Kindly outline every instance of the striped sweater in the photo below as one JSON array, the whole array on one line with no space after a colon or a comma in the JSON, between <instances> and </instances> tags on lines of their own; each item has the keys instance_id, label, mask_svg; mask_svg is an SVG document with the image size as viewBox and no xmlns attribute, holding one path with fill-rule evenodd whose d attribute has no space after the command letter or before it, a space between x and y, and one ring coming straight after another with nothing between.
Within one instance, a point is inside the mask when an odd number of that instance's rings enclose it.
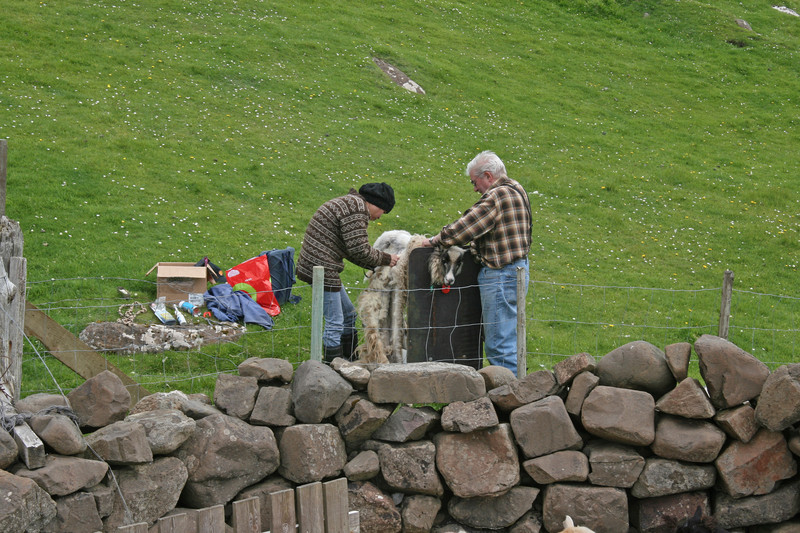
<instances>
[{"instance_id":1,"label":"striped sweater","mask_svg":"<svg viewBox=\"0 0 800 533\"><path fill-rule=\"evenodd\" d=\"M308 283L312 283L314 266L323 266L325 270L324 284L325 290L338 291L342 286L340 274L344 269L344 258L363 268L371 268L390 264L392 256L370 247L367 230L369 214L364 198L351 188L349 194L325 202L315 213L307 226L298 259L296 270L297 278Z\"/></svg>"}]
</instances>

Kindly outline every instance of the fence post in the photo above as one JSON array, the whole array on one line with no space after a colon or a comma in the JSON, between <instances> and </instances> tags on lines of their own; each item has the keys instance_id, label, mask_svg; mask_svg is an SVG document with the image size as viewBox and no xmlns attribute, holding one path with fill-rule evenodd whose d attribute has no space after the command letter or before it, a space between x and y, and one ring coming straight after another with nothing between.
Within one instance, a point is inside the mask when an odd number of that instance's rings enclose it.
<instances>
[{"instance_id":1,"label":"fence post","mask_svg":"<svg viewBox=\"0 0 800 533\"><path fill-rule=\"evenodd\" d=\"M723 283L721 294L721 302L719 322L718 333L719 337L727 340L729 331L729 324L731 305L733 280L734 278L734 273L727 269L724 274Z\"/></svg>"},{"instance_id":2,"label":"fence post","mask_svg":"<svg viewBox=\"0 0 800 533\"><path fill-rule=\"evenodd\" d=\"M517 375L521 380L527 373L527 353L526 330L526 282L525 269L521 267L517 267L516 273L517 315L517 323L516 327L517 335Z\"/></svg>"},{"instance_id":3,"label":"fence post","mask_svg":"<svg viewBox=\"0 0 800 533\"><path fill-rule=\"evenodd\" d=\"M6 202L7 165L7 140L4 139L0 139L0 217L5 216Z\"/></svg>"},{"instance_id":4,"label":"fence post","mask_svg":"<svg viewBox=\"0 0 800 533\"><path fill-rule=\"evenodd\" d=\"M312 278L312 301L311 334L310 359L316 361L322 361L322 347L323 313L324 267L320 266L314 266Z\"/></svg>"}]
</instances>

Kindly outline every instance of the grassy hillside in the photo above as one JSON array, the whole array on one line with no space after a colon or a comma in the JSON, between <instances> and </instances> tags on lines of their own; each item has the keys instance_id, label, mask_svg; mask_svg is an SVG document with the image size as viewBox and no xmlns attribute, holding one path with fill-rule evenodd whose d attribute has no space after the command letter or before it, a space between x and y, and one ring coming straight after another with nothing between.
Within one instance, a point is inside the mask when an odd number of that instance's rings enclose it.
<instances>
[{"instance_id":1,"label":"grassy hillside","mask_svg":"<svg viewBox=\"0 0 800 533\"><path fill-rule=\"evenodd\" d=\"M458 215L476 199L463 166L481 149L494 149L531 193L535 221L531 279L559 283L686 289L719 287L725 269L734 270L738 289L797 296L800 224L797 173L800 18L772 9L770 1L562 1L470 2L451 0L379 3L158 0L83 3L6 1L0 37L0 137L8 140L8 215L24 227L29 281L100 276L139 278L158 260L196 261L205 255L227 268L266 249L299 246L306 222L319 204L367 181L387 181L396 188L398 207L370 229L373 235L395 227L431 235ZM391 62L423 87L427 94L415 95L396 86L374 65L373 56ZM361 280L361 271L352 266L345 271L347 284ZM735 19L745 19L754 30L741 29ZM790 315L783 326L796 328Z\"/></svg>"}]
</instances>

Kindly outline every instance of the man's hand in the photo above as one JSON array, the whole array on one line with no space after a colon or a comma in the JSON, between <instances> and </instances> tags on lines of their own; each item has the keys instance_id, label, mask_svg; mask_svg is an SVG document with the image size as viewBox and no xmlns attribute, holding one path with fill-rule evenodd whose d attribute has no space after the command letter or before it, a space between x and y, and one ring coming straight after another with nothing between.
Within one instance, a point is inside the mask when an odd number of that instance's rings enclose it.
<instances>
[{"instance_id":1,"label":"man's hand","mask_svg":"<svg viewBox=\"0 0 800 533\"><path fill-rule=\"evenodd\" d=\"M432 242L432 239L426 239L422 244L423 247L430 247L434 246Z\"/></svg>"},{"instance_id":2,"label":"man's hand","mask_svg":"<svg viewBox=\"0 0 800 533\"><path fill-rule=\"evenodd\" d=\"M390 266L393 267L397 264L399 260L399 256L394 254L389 254L391 255L391 259Z\"/></svg>"}]
</instances>

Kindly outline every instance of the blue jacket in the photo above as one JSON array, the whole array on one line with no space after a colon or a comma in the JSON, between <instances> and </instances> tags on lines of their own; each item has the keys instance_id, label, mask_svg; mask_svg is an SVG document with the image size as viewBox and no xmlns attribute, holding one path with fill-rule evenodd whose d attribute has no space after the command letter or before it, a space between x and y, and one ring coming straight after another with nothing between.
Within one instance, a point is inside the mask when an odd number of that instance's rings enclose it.
<instances>
[{"instance_id":1,"label":"blue jacket","mask_svg":"<svg viewBox=\"0 0 800 533\"><path fill-rule=\"evenodd\" d=\"M273 328L274 322L267 312L244 291L234 291L228 283L222 283L213 286L204 293L204 301L207 308L214 314L215 318L222 321L250 323L260 325L269 331Z\"/></svg>"}]
</instances>

